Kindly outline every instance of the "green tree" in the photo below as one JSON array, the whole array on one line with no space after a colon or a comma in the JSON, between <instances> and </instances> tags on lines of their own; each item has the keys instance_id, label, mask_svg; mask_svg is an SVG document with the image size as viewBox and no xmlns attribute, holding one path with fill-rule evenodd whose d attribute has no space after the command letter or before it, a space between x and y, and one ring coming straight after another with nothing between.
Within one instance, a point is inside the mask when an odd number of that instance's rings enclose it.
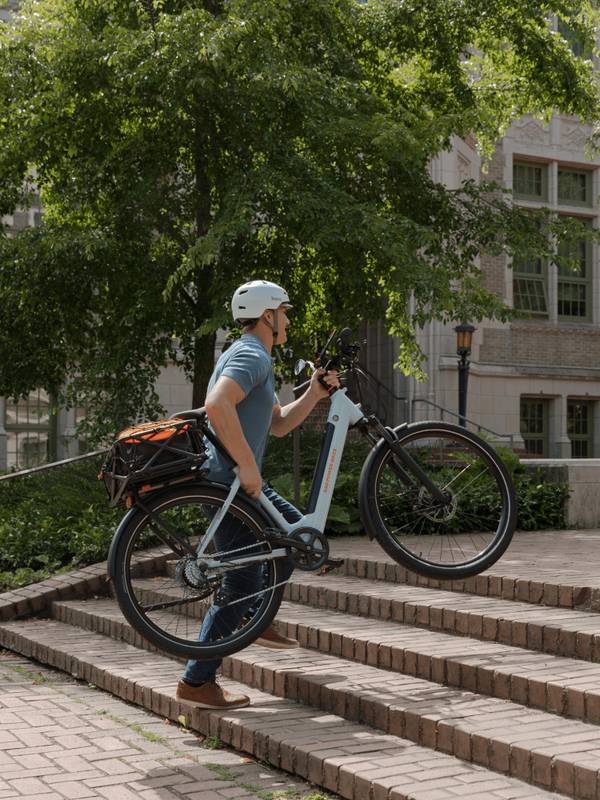
<instances>
[{"instance_id":1,"label":"green tree","mask_svg":"<svg viewBox=\"0 0 600 800\"><path fill-rule=\"evenodd\" d=\"M0 238L0 394L17 395L42 385L72 403L85 401L98 437L135 416L157 413L157 400L150 387L167 356L181 362L194 382L194 404L201 404L211 369L216 329L228 321L227 299L241 281L262 275L287 285L297 307L292 338L298 344L338 323L381 316L385 296L388 331L402 337L402 367L415 370L420 363L413 328L432 318L451 320L507 316L500 298L485 290L474 258L481 253L537 252L548 246L537 226L488 185L467 184L453 192L430 178L429 161L451 145L452 136L474 136L485 154L514 118L528 112L547 117L555 109L595 124L600 113L592 61L573 55L566 40L552 31L548 21L554 14L591 46L597 29L591 2L468 0L196 0L29 0L0 32L0 214L9 213L39 189L45 214L43 226ZM407 300L413 296L414 316L407 317ZM546 232L559 224L548 216Z\"/></svg>"}]
</instances>

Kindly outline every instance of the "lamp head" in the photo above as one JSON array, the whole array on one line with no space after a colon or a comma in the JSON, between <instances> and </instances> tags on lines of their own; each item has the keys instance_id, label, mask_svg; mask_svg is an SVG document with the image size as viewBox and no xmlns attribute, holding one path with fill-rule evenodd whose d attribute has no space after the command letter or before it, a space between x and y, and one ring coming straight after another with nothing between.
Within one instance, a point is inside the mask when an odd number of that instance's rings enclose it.
<instances>
[{"instance_id":1,"label":"lamp head","mask_svg":"<svg viewBox=\"0 0 600 800\"><path fill-rule=\"evenodd\" d=\"M474 326L468 323L462 323L453 328L457 335L457 346L456 351L459 356L463 357L468 355L471 351L473 334L476 329Z\"/></svg>"}]
</instances>

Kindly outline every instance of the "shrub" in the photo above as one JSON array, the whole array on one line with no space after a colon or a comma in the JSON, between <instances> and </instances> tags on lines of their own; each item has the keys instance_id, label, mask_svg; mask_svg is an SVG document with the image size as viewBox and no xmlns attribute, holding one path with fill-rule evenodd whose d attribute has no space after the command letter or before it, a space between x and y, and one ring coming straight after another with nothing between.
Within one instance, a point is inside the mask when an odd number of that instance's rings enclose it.
<instances>
[{"instance_id":1,"label":"shrub","mask_svg":"<svg viewBox=\"0 0 600 800\"><path fill-rule=\"evenodd\" d=\"M100 461L93 459L35 474L0 482L0 575L0 591L25 583L28 576L33 580L39 580L60 569L102 560L106 557L112 534L123 511L108 508L104 488L96 479Z\"/></svg>"}]
</instances>

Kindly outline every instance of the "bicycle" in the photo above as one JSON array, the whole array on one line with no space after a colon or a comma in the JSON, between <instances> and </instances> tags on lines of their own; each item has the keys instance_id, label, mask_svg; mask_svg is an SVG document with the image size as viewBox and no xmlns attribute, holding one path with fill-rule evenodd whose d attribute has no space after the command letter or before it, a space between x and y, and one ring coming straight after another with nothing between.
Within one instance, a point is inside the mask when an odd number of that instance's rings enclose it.
<instances>
[{"instance_id":1,"label":"bicycle","mask_svg":"<svg viewBox=\"0 0 600 800\"><path fill-rule=\"evenodd\" d=\"M263 493L256 502L242 492L237 475L230 486L207 481L203 463L206 458L205 439L209 439L233 468L234 462L209 426L203 408L181 412L169 420L136 428L119 437L102 473L113 504L125 501L129 509L117 529L109 550L108 571L120 608L131 625L154 646L175 656L202 660L225 657L249 645L271 624L281 602L286 582L282 576L283 559L290 558L297 569L315 571L341 564L330 558L325 525L349 428L357 428L373 446L363 465L358 492L361 519L369 539L376 540L395 561L420 574L439 579L460 579L480 573L497 561L509 545L516 525L516 497L510 474L492 446L462 427L442 422L423 422L388 428L374 414L363 411L362 393L357 403L349 397L347 385L331 393L331 405L305 513L298 522L289 524ZM333 333L315 363L338 370L342 381L369 379L358 363L359 345L350 342L351 332L345 328L336 340ZM199 628L215 606L224 609L234 631L213 630L210 641L197 641ZM299 361L296 370L315 364ZM308 381L295 390L304 391Z\"/></svg>"}]
</instances>

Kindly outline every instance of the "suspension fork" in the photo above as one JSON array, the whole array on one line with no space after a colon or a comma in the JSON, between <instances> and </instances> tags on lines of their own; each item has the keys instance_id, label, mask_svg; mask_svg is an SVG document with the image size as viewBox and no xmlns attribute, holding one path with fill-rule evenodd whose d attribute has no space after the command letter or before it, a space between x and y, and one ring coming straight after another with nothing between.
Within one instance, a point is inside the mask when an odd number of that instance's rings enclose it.
<instances>
[{"instance_id":1,"label":"suspension fork","mask_svg":"<svg viewBox=\"0 0 600 800\"><path fill-rule=\"evenodd\" d=\"M408 487L414 489L424 485L432 498L444 506L448 501L448 496L431 480L427 474L400 443L397 435L393 429L383 425L377 420L371 418L369 421L381 438L385 440L394 455L392 462L392 468L401 481Z\"/></svg>"}]
</instances>

